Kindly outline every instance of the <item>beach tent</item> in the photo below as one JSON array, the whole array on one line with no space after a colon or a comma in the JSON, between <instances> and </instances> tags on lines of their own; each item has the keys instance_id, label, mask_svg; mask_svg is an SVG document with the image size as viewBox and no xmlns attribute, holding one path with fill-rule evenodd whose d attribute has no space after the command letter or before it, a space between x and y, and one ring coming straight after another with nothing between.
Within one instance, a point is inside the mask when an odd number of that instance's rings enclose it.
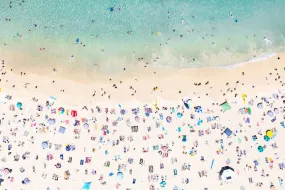
<instances>
[{"instance_id":1,"label":"beach tent","mask_svg":"<svg viewBox=\"0 0 285 190\"><path fill-rule=\"evenodd\" d=\"M228 102L225 102L220 105L222 108L224 112L231 109L230 104L229 106Z\"/></svg>"},{"instance_id":2,"label":"beach tent","mask_svg":"<svg viewBox=\"0 0 285 190\"><path fill-rule=\"evenodd\" d=\"M235 173L233 168L232 168L228 166L223 166L225 167L222 167L219 173L219 177L221 181L226 182L231 182L234 178Z\"/></svg>"},{"instance_id":3,"label":"beach tent","mask_svg":"<svg viewBox=\"0 0 285 190\"><path fill-rule=\"evenodd\" d=\"M62 134L64 134L66 129L65 127L60 126L59 131L58 132Z\"/></svg>"},{"instance_id":4,"label":"beach tent","mask_svg":"<svg viewBox=\"0 0 285 190\"><path fill-rule=\"evenodd\" d=\"M83 186L81 190L89 190L91 185L91 182L84 182Z\"/></svg>"},{"instance_id":5,"label":"beach tent","mask_svg":"<svg viewBox=\"0 0 285 190\"><path fill-rule=\"evenodd\" d=\"M228 137L231 136L232 132L229 128L226 128L226 130L224 132Z\"/></svg>"}]
</instances>

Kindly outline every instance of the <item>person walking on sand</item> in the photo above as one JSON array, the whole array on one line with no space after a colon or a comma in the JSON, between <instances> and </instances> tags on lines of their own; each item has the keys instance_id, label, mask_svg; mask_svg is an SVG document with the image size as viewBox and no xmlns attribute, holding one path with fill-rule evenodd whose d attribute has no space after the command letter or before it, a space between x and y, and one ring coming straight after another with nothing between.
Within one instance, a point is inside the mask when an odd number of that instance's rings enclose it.
<instances>
[{"instance_id":1,"label":"person walking on sand","mask_svg":"<svg viewBox=\"0 0 285 190\"><path fill-rule=\"evenodd\" d=\"M282 188L283 186L283 179L280 177L278 177L279 184Z\"/></svg>"}]
</instances>

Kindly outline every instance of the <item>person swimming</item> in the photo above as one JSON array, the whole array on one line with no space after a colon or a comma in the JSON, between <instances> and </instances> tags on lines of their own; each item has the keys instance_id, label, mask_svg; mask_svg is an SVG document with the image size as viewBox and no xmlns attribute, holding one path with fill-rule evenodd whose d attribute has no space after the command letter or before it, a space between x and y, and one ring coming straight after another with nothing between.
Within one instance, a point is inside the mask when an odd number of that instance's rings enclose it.
<instances>
[{"instance_id":1,"label":"person swimming","mask_svg":"<svg viewBox=\"0 0 285 190\"><path fill-rule=\"evenodd\" d=\"M273 44L272 43L267 37L266 35L264 38L264 39L266 46L269 45Z\"/></svg>"}]
</instances>

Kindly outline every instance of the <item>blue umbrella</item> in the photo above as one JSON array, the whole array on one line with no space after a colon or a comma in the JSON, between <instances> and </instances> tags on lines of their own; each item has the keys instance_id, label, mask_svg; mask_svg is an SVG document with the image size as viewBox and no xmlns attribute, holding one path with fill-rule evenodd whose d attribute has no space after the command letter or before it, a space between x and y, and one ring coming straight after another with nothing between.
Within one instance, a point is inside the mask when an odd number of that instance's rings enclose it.
<instances>
[{"instance_id":1,"label":"blue umbrella","mask_svg":"<svg viewBox=\"0 0 285 190\"><path fill-rule=\"evenodd\" d=\"M279 109L278 108L274 108L275 115L276 114L280 113L279 112Z\"/></svg>"},{"instance_id":2,"label":"blue umbrella","mask_svg":"<svg viewBox=\"0 0 285 190\"><path fill-rule=\"evenodd\" d=\"M68 144L66 147L66 151L70 151L71 149L71 148Z\"/></svg>"},{"instance_id":3,"label":"blue umbrella","mask_svg":"<svg viewBox=\"0 0 285 190\"><path fill-rule=\"evenodd\" d=\"M270 110L267 112L268 116L272 117L273 116L273 112Z\"/></svg>"},{"instance_id":4,"label":"blue umbrella","mask_svg":"<svg viewBox=\"0 0 285 190\"><path fill-rule=\"evenodd\" d=\"M181 113L177 113L177 117L180 118L184 115Z\"/></svg>"},{"instance_id":5,"label":"blue umbrella","mask_svg":"<svg viewBox=\"0 0 285 190\"><path fill-rule=\"evenodd\" d=\"M89 124L88 123L84 123L83 126L86 130L87 129L89 128Z\"/></svg>"},{"instance_id":6,"label":"blue umbrella","mask_svg":"<svg viewBox=\"0 0 285 190\"><path fill-rule=\"evenodd\" d=\"M166 185L166 183L167 182L164 181L160 182L160 186L163 187L167 186Z\"/></svg>"},{"instance_id":7,"label":"blue umbrella","mask_svg":"<svg viewBox=\"0 0 285 190\"><path fill-rule=\"evenodd\" d=\"M118 172L117 175L120 179L123 179L124 176L122 172Z\"/></svg>"},{"instance_id":8,"label":"blue umbrella","mask_svg":"<svg viewBox=\"0 0 285 190\"><path fill-rule=\"evenodd\" d=\"M259 152L263 152L264 150L265 149L261 146L258 146L258 150Z\"/></svg>"},{"instance_id":9,"label":"blue umbrella","mask_svg":"<svg viewBox=\"0 0 285 190\"><path fill-rule=\"evenodd\" d=\"M262 103L258 103L257 106L260 110L261 109L263 108L263 104Z\"/></svg>"},{"instance_id":10,"label":"blue umbrella","mask_svg":"<svg viewBox=\"0 0 285 190\"><path fill-rule=\"evenodd\" d=\"M265 135L264 138L264 140L268 142L270 140L269 136Z\"/></svg>"},{"instance_id":11,"label":"blue umbrella","mask_svg":"<svg viewBox=\"0 0 285 190\"><path fill-rule=\"evenodd\" d=\"M48 147L48 143L45 141L43 141L41 146L42 146L43 149L46 149Z\"/></svg>"},{"instance_id":12,"label":"blue umbrella","mask_svg":"<svg viewBox=\"0 0 285 190\"><path fill-rule=\"evenodd\" d=\"M18 102L16 106L18 107L16 108L20 108L18 109L22 108L22 103L20 102Z\"/></svg>"},{"instance_id":13,"label":"blue umbrella","mask_svg":"<svg viewBox=\"0 0 285 190\"><path fill-rule=\"evenodd\" d=\"M120 111L121 115L125 115L126 111L123 109Z\"/></svg>"}]
</instances>

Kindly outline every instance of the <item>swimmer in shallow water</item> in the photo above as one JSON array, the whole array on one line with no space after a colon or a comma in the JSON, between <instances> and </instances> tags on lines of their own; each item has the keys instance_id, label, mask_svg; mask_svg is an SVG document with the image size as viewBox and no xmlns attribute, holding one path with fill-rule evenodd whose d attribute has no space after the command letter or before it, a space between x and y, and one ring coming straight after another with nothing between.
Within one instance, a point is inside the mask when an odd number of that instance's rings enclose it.
<instances>
[{"instance_id":1,"label":"swimmer in shallow water","mask_svg":"<svg viewBox=\"0 0 285 190\"><path fill-rule=\"evenodd\" d=\"M267 37L266 35L264 38L264 39L266 46L269 45L273 44L272 43Z\"/></svg>"}]
</instances>

